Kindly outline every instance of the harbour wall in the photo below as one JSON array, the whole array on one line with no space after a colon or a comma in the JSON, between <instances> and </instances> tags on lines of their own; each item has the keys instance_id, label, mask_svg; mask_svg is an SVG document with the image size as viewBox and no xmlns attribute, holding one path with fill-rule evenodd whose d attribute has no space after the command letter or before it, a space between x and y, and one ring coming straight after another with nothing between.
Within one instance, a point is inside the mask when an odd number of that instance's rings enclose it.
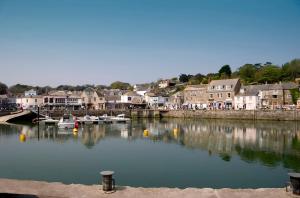
<instances>
[{"instance_id":1,"label":"harbour wall","mask_svg":"<svg viewBox=\"0 0 300 198\"><path fill-rule=\"evenodd\" d=\"M200 118L207 119L227 119L250 120L267 120L290 121L299 121L300 119L300 111L290 110L284 110L286 111L280 110L238 110L240 111L232 110L211 110L207 111L201 110L194 111L190 110L171 110L173 111L161 112L161 117L184 118Z\"/></svg>"},{"instance_id":2,"label":"harbour wall","mask_svg":"<svg viewBox=\"0 0 300 198\"><path fill-rule=\"evenodd\" d=\"M87 114L92 115L99 116L104 114L111 115L115 116L119 114L125 114L126 117L137 118L185 118L220 119L227 119L250 120L267 120L290 121L300 121L300 111L296 110L234 110L174 110L132 110L116 109L114 110L98 110L80 111L76 111L70 112L76 116L83 116ZM45 112L41 111L41 114L48 115L55 118L62 116L64 113L64 111L59 111L55 111Z\"/></svg>"}]
</instances>

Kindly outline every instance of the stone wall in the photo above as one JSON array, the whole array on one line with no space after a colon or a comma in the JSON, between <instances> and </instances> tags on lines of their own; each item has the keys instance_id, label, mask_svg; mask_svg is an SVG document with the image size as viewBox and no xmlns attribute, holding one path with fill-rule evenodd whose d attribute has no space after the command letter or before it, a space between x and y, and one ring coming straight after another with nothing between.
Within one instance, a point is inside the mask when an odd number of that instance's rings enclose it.
<instances>
[{"instance_id":1,"label":"stone wall","mask_svg":"<svg viewBox=\"0 0 300 198\"><path fill-rule=\"evenodd\" d=\"M70 112L76 116L92 115L99 116L105 114L112 115L116 116L116 115L125 113L126 117L137 118L158 118L162 117L179 118L187 118L220 119L228 119L251 120L289 120L291 121L296 120L300 120L300 111L295 111L291 110L287 111L277 110L242 110L238 111L234 110L211 110L207 111L203 110L172 110L168 111L156 110L89 110L88 112L84 111L76 111ZM59 111L55 110L57 111L41 112L41 114L45 115L49 115L54 118L61 117L64 113L64 111Z\"/></svg>"},{"instance_id":2,"label":"stone wall","mask_svg":"<svg viewBox=\"0 0 300 198\"><path fill-rule=\"evenodd\" d=\"M174 110L166 112L161 112L161 116L164 117L185 118L195 118L216 119L230 119L251 120L300 120L300 111L292 111L270 110L254 110L256 111L248 110L239 111L231 110L215 110L209 111L199 110L195 111L189 110Z\"/></svg>"}]
</instances>

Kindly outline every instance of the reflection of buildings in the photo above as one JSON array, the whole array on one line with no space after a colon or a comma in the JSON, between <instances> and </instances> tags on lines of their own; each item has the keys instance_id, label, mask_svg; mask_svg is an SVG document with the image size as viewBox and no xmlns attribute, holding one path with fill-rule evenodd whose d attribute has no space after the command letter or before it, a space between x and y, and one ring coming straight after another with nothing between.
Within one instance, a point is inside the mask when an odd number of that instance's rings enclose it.
<instances>
[{"instance_id":1,"label":"reflection of buildings","mask_svg":"<svg viewBox=\"0 0 300 198\"><path fill-rule=\"evenodd\" d=\"M244 159L252 161L258 159L267 164L271 160L280 161L289 160L284 162L288 164L292 162L295 163L295 159L299 160L299 168L300 166L300 129L297 122L247 121L213 120L174 119L170 120L138 120L134 121L130 124L94 125L87 125L79 129L79 134L75 136L70 130L68 133L61 133L55 126L50 127L40 126L39 131L37 126L32 127L19 125L20 126L0 126L0 136L7 136L13 134L25 134L28 139L27 142L37 137L42 140L54 141L64 143L68 140L78 141L85 145L88 149L99 143L104 138L108 137L113 138L124 138L130 141L144 138L147 141L156 141L166 143L178 144L187 148L198 149L209 152L211 154L220 154L224 160L230 160L230 156L237 155ZM143 137L143 129L149 130L149 137Z\"/></svg>"}]
</instances>

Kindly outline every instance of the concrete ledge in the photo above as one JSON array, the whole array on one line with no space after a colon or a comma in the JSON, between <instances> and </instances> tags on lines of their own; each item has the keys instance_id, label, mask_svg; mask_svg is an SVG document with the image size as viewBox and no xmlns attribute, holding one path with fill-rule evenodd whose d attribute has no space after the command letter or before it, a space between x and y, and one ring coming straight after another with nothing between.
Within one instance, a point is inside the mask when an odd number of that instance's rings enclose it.
<instances>
[{"instance_id":1,"label":"concrete ledge","mask_svg":"<svg viewBox=\"0 0 300 198\"><path fill-rule=\"evenodd\" d=\"M77 197L92 198L104 198L108 197L115 198L119 197L122 198L158 198L156 197L169 198L173 197L176 198L252 198L250 197L259 198L281 198L294 197L286 192L284 188L247 189L217 189L205 188L201 189L197 188L188 188L184 189L172 188L150 188L118 187L116 192L111 194L105 194L101 189L101 185L92 185L90 186L78 184L72 184L68 185L60 183L52 183L37 181L16 180L8 179L0 179L0 193L24 194L42 198L50 197L54 198L73 198Z\"/></svg>"}]
</instances>

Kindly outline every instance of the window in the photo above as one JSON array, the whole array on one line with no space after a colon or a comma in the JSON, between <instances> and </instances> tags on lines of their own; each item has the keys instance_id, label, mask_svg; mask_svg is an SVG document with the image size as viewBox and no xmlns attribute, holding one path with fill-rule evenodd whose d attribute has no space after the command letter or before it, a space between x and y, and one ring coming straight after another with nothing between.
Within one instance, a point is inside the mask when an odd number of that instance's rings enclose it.
<instances>
[{"instance_id":1,"label":"window","mask_svg":"<svg viewBox=\"0 0 300 198\"><path fill-rule=\"evenodd\" d=\"M210 98L213 98L213 94L210 94Z\"/></svg>"},{"instance_id":2,"label":"window","mask_svg":"<svg viewBox=\"0 0 300 198\"><path fill-rule=\"evenodd\" d=\"M233 85L229 86L232 88L233 88Z\"/></svg>"},{"instance_id":3,"label":"window","mask_svg":"<svg viewBox=\"0 0 300 198\"><path fill-rule=\"evenodd\" d=\"M96 97L94 97L94 101L96 102Z\"/></svg>"},{"instance_id":4,"label":"window","mask_svg":"<svg viewBox=\"0 0 300 198\"><path fill-rule=\"evenodd\" d=\"M35 103L37 103L37 99L35 99Z\"/></svg>"},{"instance_id":5,"label":"window","mask_svg":"<svg viewBox=\"0 0 300 198\"><path fill-rule=\"evenodd\" d=\"M222 89L225 89L225 85L224 86L223 84Z\"/></svg>"},{"instance_id":6,"label":"window","mask_svg":"<svg viewBox=\"0 0 300 198\"><path fill-rule=\"evenodd\" d=\"M128 101L131 101L132 98L130 97L128 97Z\"/></svg>"},{"instance_id":7,"label":"window","mask_svg":"<svg viewBox=\"0 0 300 198\"><path fill-rule=\"evenodd\" d=\"M44 103L48 103L48 98L44 98Z\"/></svg>"},{"instance_id":8,"label":"window","mask_svg":"<svg viewBox=\"0 0 300 198\"><path fill-rule=\"evenodd\" d=\"M49 103L53 103L53 98L50 98L49 101Z\"/></svg>"},{"instance_id":9,"label":"window","mask_svg":"<svg viewBox=\"0 0 300 198\"><path fill-rule=\"evenodd\" d=\"M82 100L85 101L85 97L83 97Z\"/></svg>"},{"instance_id":10,"label":"window","mask_svg":"<svg viewBox=\"0 0 300 198\"><path fill-rule=\"evenodd\" d=\"M276 99L277 97L277 95L271 95L273 96L271 97Z\"/></svg>"},{"instance_id":11,"label":"window","mask_svg":"<svg viewBox=\"0 0 300 198\"><path fill-rule=\"evenodd\" d=\"M231 93L227 93L227 97L230 98L231 97Z\"/></svg>"},{"instance_id":12,"label":"window","mask_svg":"<svg viewBox=\"0 0 300 198\"><path fill-rule=\"evenodd\" d=\"M212 86L211 89L214 90L215 88L215 86Z\"/></svg>"},{"instance_id":13,"label":"window","mask_svg":"<svg viewBox=\"0 0 300 198\"><path fill-rule=\"evenodd\" d=\"M26 103L28 103L28 99L26 99Z\"/></svg>"}]
</instances>

